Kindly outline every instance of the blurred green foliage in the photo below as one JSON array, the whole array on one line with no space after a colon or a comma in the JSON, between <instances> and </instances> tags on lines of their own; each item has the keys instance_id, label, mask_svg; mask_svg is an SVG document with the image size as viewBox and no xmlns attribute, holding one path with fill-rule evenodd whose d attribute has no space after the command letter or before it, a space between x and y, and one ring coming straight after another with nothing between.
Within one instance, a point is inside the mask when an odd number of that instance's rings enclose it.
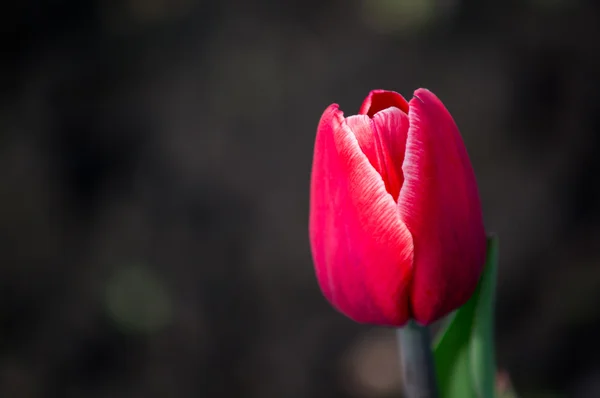
<instances>
[{"instance_id":1,"label":"blurred green foliage","mask_svg":"<svg viewBox=\"0 0 600 398\"><path fill-rule=\"evenodd\" d=\"M172 303L167 290L160 278L149 267L138 265L132 265L116 269L107 286L106 293L106 307L111 317L121 329L129 332L152 333L159 331L170 323L172 317Z\"/></svg>"}]
</instances>

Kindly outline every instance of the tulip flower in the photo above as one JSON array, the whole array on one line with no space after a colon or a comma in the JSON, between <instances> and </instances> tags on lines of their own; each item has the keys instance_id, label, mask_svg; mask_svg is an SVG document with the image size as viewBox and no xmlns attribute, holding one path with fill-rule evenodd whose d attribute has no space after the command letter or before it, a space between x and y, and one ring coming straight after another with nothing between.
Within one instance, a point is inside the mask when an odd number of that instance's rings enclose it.
<instances>
[{"instance_id":1,"label":"tulip flower","mask_svg":"<svg viewBox=\"0 0 600 398\"><path fill-rule=\"evenodd\" d=\"M449 112L435 95L426 89L418 89L409 103L397 92L378 90L372 91L362 104L358 115L346 117L336 104L329 106L323 114L318 127L312 168L310 202L310 241L317 279L324 295L336 309L357 322L386 326L401 326L410 320L427 325L463 305L475 291L484 265L486 249L486 237L476 179L459 131Z\"/></svg>"}]
</instances>

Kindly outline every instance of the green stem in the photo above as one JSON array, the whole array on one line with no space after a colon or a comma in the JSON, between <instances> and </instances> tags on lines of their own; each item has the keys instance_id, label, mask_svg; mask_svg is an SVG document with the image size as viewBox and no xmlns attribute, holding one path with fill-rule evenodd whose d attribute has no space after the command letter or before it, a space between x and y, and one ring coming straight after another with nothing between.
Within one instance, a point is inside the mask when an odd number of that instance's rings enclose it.
<instances>
[{"instance_id":1,"label":"green stem","mask_svg":"<svg viewBox=\"0 0 600 398\"><path fill-rule=\"evenodd\" d=\"M404 327L397 329L398 346L399 346L405 398L438 398L438 393L432 352L431 347L431 340L429 331L427 327L423 327L410 320Z\"/></svg>"}]
</instances>

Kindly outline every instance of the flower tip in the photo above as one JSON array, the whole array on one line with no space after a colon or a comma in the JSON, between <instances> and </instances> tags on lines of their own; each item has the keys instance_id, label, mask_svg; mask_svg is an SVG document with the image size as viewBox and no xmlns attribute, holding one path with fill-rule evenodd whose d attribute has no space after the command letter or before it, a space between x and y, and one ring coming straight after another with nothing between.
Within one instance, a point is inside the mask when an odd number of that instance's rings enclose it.
<instances>
[{"instance_id":1,"label":"flower tip","mask_svg":"<svg viewBox=\"0 0 600 398\"><path fill-rule=\"evenodd\" d=\"M337 103L333 103L327 107L323 113L334 113L338 111L341 111L339 110L339 106Z\"/></svg>"},{"instance_id":2,"label":"flower tip","mask_svg":"<svg viewBox=\"0 0 600 398\"><path fill-rule=\"evenodd\" d=\"M379 89L375 90L372 90L365 99L359 111L359 114L366 115L373 117L378 112L394 106L407 114L409 106L407 101L398 93L394 91L390 91Z\"/></svg>"},{"instance_id":3,"label":"flower tip","mask_svg":"<svg viewBox=\"0 0 600 398\"><path fill-rule=\"evenodd\" d=\"M426 88L420 88L416 90L415 90L413 94L413 99L419 100L422 103L426 103L430 99L437 99L437 98L433 92Z\"/></svg>"},{"instance_id":4,"label":"flower tip","mask_svg":"<svg viewBox=\"0 0 600 398\"><path fill-rule=\"evenodd\" d=\"M336 123L342 124L344 119L344 113L339 109L339 105L337 103L333 103L327 107L323 112L320 119L319 124L320 128L324 125L330 125L335 122Z\"/></svg>"}]
</instances>

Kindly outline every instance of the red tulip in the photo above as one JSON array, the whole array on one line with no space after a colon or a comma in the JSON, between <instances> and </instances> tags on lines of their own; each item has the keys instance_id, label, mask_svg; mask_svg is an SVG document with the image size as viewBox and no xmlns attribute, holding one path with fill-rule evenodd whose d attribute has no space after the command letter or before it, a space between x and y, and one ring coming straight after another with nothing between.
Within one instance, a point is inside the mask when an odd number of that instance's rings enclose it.
<instances>
[{"instance_id":1,"label":"red tulip","mask_svg":"<svg viewBox=\"0 0 600 398\"><path fill-rule=\"evenodd\" d=\"M464 304L473 294L481 274L485 260L486 240L481 207L475 176L458 129L449 112L435 95L426 89L418 89L409 103L397 92L377 90L371 92L362 105L359 114L345 118L337 105L333 104L326 109L319 123L314 152L311 182L310 211L310 240L317 279L326 298L341 312L357 322L399 327L412 318L422 325L429 324Z\"/></svg>"}]
</instances>

